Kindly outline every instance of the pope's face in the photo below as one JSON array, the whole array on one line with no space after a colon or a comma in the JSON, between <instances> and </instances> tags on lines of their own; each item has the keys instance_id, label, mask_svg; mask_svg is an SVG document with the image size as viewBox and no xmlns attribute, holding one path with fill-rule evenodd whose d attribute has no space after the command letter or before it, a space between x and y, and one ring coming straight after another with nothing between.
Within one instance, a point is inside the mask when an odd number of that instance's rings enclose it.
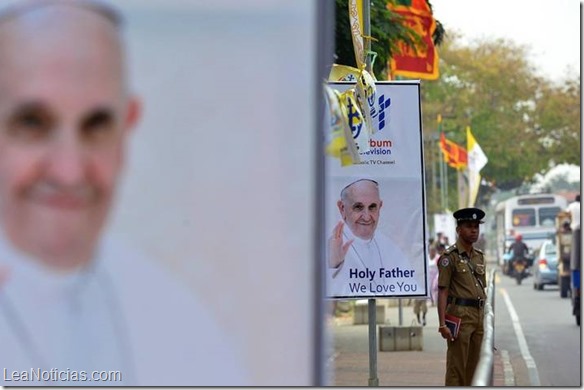
<instances>
[{"instance_id":1,"label":"pope's face","mask_svg":"<svg viewBox=\"0 0 584 390\"><path fill-rule=\"evenodd\" d=\"M33 11L19 20L0 23L0 222L5 233L15 246L26 253L39 257L57 267L68 267L87 260L96 242L109 210L121 165L127 130L135 118L135 103L129 103L124 92L120 48L109 21L86 10L54 6Z\"/></svg>"},{"instance_id":2,"label":"pope's face","mask_svg":"<svg viewBox=\"0 0 584 390\"><path fill-rule=\"evenodd\" d=\"M347 195L345 200L340 200L338 203L339 210L343 219L354 235L362 239L368 240L372 238L378 223L382 202L380 198L378 189L376 184L370 181L362 180L351 185L347 190Z\"/></svg>"}]
</instances>

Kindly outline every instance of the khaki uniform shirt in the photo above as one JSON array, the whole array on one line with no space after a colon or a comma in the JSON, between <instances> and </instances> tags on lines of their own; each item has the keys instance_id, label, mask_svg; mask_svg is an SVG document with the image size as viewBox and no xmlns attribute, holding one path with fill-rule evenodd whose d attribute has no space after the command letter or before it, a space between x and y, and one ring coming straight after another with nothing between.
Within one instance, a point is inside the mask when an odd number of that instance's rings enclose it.
<instances>
[{"instance_id":1,"label":"khaki uniform shirt","mask_svg":"<svg viewBox=\"0 0 584 390\"><path fill-rule=\"evenodd\" d=\"M463 252L462 247L457 240L457 243L448 248L443 254L438 261L439 275L438 282L438 286L449 289L449 296L460 298L473 299L486 299L486 293L484 289L486 285L485 263L483 251L473 248L470 254Z\"/></svg>"}]
</instances>

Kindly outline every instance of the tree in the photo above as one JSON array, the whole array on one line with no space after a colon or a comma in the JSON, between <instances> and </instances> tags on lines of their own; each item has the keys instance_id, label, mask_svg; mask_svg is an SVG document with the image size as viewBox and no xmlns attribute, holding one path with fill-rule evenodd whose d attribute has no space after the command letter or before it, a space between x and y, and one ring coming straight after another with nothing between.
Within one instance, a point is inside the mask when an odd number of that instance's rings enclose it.
<instances>
[{"instance_id":1,"label":"tree","mask_svg":"<svg viewBox=\"0 0 584 390\"><path fill-rule=\"evenodd\" d=\"M565 84L557 85L547 82L541 85L541 94L536 101L536 108L534 118L535 125L534 132L539 137L541 156L553 166L564 163L581 165L580 142L580 78L578 74L575 78L565 80Z\"/></svg>"},{"instance_id":2,"label":"tree","mask_svg":"<svg viewBox=\"0 0 584 390\"><path fill-rule=\"evenodd\" d=\"M436 187L438 171L437 114L443 117L442 128L449 139L466 146L466 126L470 126L475 137L490 160L480 174L492 185L480 188L479 204L496 190L509 190L531 183L536 175L562 163L580 164L580 75L575 75L560 86L538 76L534 67L528 60L528 48L505 39L486 39L463 44L461 37L455 33L446 34L438 20L434 43L439 44L440 76L439 80L422 82L422 105L425 146L426 185L429 189L427 202L430 213L440 211ZM372 36L378 40L372 42L372 50L378 53L373 69L378 79L385 79L387 59L397 50L397 41L402 40L414 48L421 38L403 23L401 16L388 10L386 0L371 0L371 14ZM356 67L348 15L348 0L336 0L336 63ZM455 205L457 196L456 173L448 167L450 205ZM390 0L396 3L403 0Z\"/></svg>"},{"instance_id":3,"label":"tree","mask_svg":"<svg viewBox=\"0 0 584 390\"><path fill-rule=\"evenodd\" d=\"M422 106L424 110L424 128L428 138L436 129L436 116L441 113L444 119L442 125L447 137L462 145L466 145L465 128L470 125L475 138L489 158L489 162L481 173L487 180L494 182L499 189L512 189L532 180L535 174L549 169L551 165L563 162L579 164L579 78L559 87L537 76L533 67L527 60L527 48L506 40L482 40L463 46L459 37L454 34L446 39L440 50L440 78L434 82L425 82L422 87Z\"/></svg>"},{"instance_id":4,"label":"tree","mask_svg":"<svg viewBox=\"0 0 584 390\"><path fill-rule=\"evenodd\" d=\"M376 39L371 42L371 50L377 53L373 68L373 72L379 81L387 79L387 63L392 54L398 51L397 42L401 40L411 47L422 43L421 38L416 32L405 24L402 16L389 10L387 6L388 1L395 4L396 0L370 0L370 14L371 36ZM352 40L348 10L348 0L336 0L335 7L335 63L356 67L356 62ZM436 29L433 36L434 43L438 45L442 42L444 35L444 29L440 22L436 20ZM428 0L427 4L432 7Z\"/></svg>"}]
</instances>

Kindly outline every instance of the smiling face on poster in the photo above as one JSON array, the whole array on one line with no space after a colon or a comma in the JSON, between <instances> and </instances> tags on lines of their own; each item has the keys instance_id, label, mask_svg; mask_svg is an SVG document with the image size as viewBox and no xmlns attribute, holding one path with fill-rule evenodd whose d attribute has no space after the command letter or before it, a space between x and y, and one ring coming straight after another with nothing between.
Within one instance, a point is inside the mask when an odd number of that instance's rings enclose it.
<instances>
[{"instance_id":1,"label":"smiling face on poster","mask_svg":"<svg viewBox=\"0 0 584 390\"><path fill-rule=\"evenodd\" d=\"M397 297L423 296L427 294L425 244L425 211L421 121L419 87L417 82L377 83L377 106L372 120L377 131L370 137L368 150L360 150L360 163L342 166L337 158L326 157L326 230L327 234L326 269L326 296L334 298ZM349 83L331 83L330 87L342 92L351 87ZM360 123L352 122L353 135L359 133Z\"/></svg>"},{"instance_id":2,"label":"smiling face on poster","mask_svg":"<svg viewBox=\"0 0 584 390\"><path fill-rule=\"evenodd\" d=\"M320 23L333 5L307 0L256 1L112 0L1 0L0 5L0 368L3 372L0 385L49 386L318 386L324 381L321 293L315 286L321 280L316 255L315 218L298 218L298 210L313 209L320 200L313 184L321 181L322 169L316 169L318 89L332 47Z\"/></svg>"}]
</instances>

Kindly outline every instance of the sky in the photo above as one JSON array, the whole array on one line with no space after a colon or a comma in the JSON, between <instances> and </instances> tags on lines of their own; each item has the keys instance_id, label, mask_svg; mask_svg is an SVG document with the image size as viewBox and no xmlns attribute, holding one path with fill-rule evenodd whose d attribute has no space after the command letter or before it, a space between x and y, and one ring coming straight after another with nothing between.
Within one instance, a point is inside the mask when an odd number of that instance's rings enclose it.
<instances>
[{"instance_id":1,"label":"sky","mask_svg":"<svg viewBox=\"0 0 584 390\"><path fill-rule=\"evenodd\" d=\"M511 40L518 44L529 46L532 57L528 60L537 68L540 75L552 81L561 81L566 76L566 67L570 67L572 74L580 73L581 32L580 28L581 8L581 1L575 0L431 0L435 18L443 24L446 30L457 30L466 38L472 39L485 38L503 38Z\"/></svg>"}]
</instances>

